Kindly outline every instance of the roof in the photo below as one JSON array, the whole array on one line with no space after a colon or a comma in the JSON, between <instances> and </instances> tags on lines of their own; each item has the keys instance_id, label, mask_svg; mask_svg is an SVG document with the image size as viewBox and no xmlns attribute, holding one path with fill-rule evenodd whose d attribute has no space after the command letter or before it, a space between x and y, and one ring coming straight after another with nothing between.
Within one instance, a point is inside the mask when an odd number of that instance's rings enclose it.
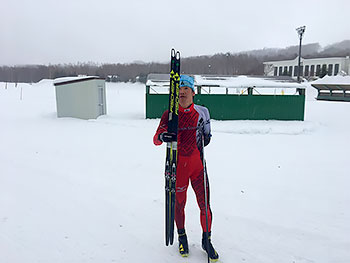
<instances>
[{"instance_id":1,"label":"roof","mask_svg":"<svg viewBox=\"0 0 350 263\"><path fill-rule=\"evenodd\" d=\"M270 76L272 77L262 76L242 76L244 75L236 76L214 75L193 75L195 82L195 86L217 87L228 88L245 88L249 87L258 88L272 88L270 87L277 88L299 88L303 89L306 87L304 85L299 83L294 79L288 76L278 77ZM169 78L169 74L149 74L147 78L146 86L169 86L170 79Z\"/></svg>"},{"instance_id":2,"label":"roof","mask_svg":"<svg viewBox=\"0 0 350 263\"><path fill-rule=\"evenodd\" d=\"M348 59L348 57L331 57L313 58L305 58L301 57L301 60L304 61L314 61L331 60L336 60L338 61L344 59ZM268 61L262 63L264 64L269 64L282 63L293 62L298 60L298 55L295 59L286 60L282 60Z\"/></svg>"},{"instance_id":3,"label":"roof","mask_svg":"<svg viewBox=\"0 0 350 263\"><path fill-rule=\"evenodd\" d=\"M195 75L195 82L197 86L216 86L228 88L258 87L261 88L281 87L290 88L305 88L305 86L296 82L293 78L289 77L278 78L278 77L253 76L243 76L245 75L237 76L209 76Z\"/></svg>"},{"instance_id":4,"label":"roof","mask_svg":"<svg viewBox=\"0 0 350 263\"><path fill-rule=\"evenodd\" d=\"M85 81L96 79L103 79L97 76L77 76L75 77L66 77L58 78L54 79L53 85L54 84L56 86L70 84Z\"/></svg>"},{"instance_id":5,"label":"roof","mask_svg":"<svg viewBox=\"0 0 350 263\"><path fill-rule=\"evenodd\" d=\"M324 84L341 85L350 85L350 76L346 75L346 76L339 75L333 76L329 76L327 75L322 78L314 81L310 83L313 84Z\"/></svg>"},{"instance_id":6,"label":"roof","mask_svg":"<svg viewBox=\"0 0 350 263\"><path fill-rule=\"evenodd\" d=\"M319 89L326 89L345 90L350 90L350 76L346 75L346 76L339 75L335 76L330 76L326 75L326 76L320 79L316 80L312 82L311 83L312 86Z\"/></svg>"}]
</instances>

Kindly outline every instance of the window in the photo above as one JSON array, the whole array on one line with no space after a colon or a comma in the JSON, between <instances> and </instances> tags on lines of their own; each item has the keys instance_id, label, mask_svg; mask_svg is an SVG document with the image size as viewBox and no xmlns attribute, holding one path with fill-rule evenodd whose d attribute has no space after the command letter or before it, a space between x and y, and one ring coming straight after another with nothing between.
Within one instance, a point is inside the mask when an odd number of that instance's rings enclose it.
<instances>
[{"instance_id":1,"label":"window","mask_svg":"<svg viewBox=\"0 0 350 263\"><path fill-rule=\"evenodd\" d=\"M293 68L294 67L290 66L289 67L288 75L291 76L292 76L292 72Z\"/></svg>"},{"instance_id":2,"label":"window","mask_svg":"<svg viewBox=\"0 0 350 263\"><path fill-rule=\"evenodd\" d=\"M278 68L276 67L274 67L274 76L278 76L277 75Z\"/></svg>"},{"instance_id":3,"label":"window","mask_svg":"<svg viewBox=\"0 0 350 263\"><path fill-rule=\"evenodd\" d=\"M326 74L327 76L327 66L328 65L324 64L323 63L321 71L320 76L322 79Z\"/></svg>"},{"instance_id":4,"label":"window","mask_svg":"<svg viewBox=\"0 0 350 263\"><path fill-rule=\"evenodd\" d=\"M305 73L304 74L305 76L309 76L309 65L306 65L305 68Z\"/></svg>"},{"instance_id":5,"label":"window","mask_svg":"<svg viewBox=\"0 0 350 263\"><path fill-rule=\"evenodd\" d=\"M286 66L284 66L283 73L284 76L287 76L288 74L288 67Z\"/></svg>"},{"instance_id":6,"label":"window","mask_svg":"<svg viewBox=\"0 0 350 263\"><path fill-rule=\"evenodd\" d=\"M279 76L282 76L282 71L283 69L281 65L279 68Z\"/></svg>"},{"instance_id":7,"label":"window","mask_svg":"<svg viewBox=\"0 0 350 263\"><path fill-rule=\"evenodd\" d=\"M329 64L328 67L328 75L331 76L332 76L333 70L333 64Z\"/></svg>"},{"instance_id":8,"label":"window","mask_svg":"<svg viewBox=\"0 0 350 263\"><path fill-rule=\"evenodd\" d=\"M317 65L316 68L316 76L320 76L321 70L321 65Z\"/></svg>"},{"instance_id":9,"label":"window","mask_svg":"<svg viewBox=\"0 0 350 263\"><path fill-rule=\"evenodd\" d=\"M337 75L339 71L339 64L335 64L334 75Z\"/></svg>"},{"instance_id":10,"label":"window","mask_svg":"<svg viewBox=\"0 0 350 263\"><path fill-rule=\"evenodd\" d=\"M315 65L311 65L310 76L314 76L315 72Z\"/></svg>"},{"instance_id":11,"label":"window","mask_svg":"<svg viewBox=\"0 0 350 263\"><path fill-rule=\"evenodd\" d=\"M300 74L298 75L303 76L303 66L300 66Z\"/></svg>"},{"instance_id":12,"label":"window","mask_svg":"<svg viewBox=\"0 0 350 263\"><path fill-rule=\"evenodd\" d=\"M298 66L294 66L294 72L293 76L297 76Z\"/></svg>"}]
</instances>

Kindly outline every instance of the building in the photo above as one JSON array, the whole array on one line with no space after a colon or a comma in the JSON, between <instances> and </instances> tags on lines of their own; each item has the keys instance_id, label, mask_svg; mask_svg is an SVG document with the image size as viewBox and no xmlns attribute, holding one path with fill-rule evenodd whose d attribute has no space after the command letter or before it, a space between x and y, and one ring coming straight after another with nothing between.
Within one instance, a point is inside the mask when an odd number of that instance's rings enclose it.
<instances>
[{"instance_id":1,"label":"building","mask_svg":"<svg viewBox=\"0 0 350 263\"><path fill-rule=\"evenodd\" d=\"M68 77L55 79L54 83L56 94L57 117L72 117L84 119L96 119L98 116L106 114L106 103L105 80L95 76L85 76L81 77Z\"/></svg>"},{"instance_id":2,"label":"building","mask_svg":"<svg viewBox=\"0 0 350 263\"><path fill-rule=\"evenodd\" d=\"M301 58L301 72L300 76L305 78L322 77L326 75L331 76L335 76L342 71L350 75L350 61L349 56L346 57L315 58L309 59ZM264 74L267 76L290 76L297 79L298 69L298 56L294 60L274 61L264 62Z\"/></svg>"}]
</instances>

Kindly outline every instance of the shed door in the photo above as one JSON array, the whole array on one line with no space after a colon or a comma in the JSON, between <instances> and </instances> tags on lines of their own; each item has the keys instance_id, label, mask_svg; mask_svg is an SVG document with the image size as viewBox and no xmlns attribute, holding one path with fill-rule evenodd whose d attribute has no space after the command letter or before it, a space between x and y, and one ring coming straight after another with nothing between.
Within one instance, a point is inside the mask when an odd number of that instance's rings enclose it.
<instances>
[{"instance_id":1,"label":"shed door","mask_svg":"<svg viewBox=\"0 0 350 263\"><path fill-rule=\"evenodd\" d=\"M104 107L105 109L104 104L105 104L104 99L104 91L103 87L98 87L98 91L99 105L98 103L99 107L99 113L100 115L104 115L105 114Z\"/></svg>"}]
</instances>

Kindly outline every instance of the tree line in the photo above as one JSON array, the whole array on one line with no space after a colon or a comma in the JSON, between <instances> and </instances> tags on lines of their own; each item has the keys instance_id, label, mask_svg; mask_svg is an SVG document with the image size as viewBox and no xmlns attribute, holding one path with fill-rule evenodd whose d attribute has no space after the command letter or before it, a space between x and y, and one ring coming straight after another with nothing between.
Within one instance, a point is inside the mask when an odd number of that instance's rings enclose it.
<instances>
[{"instance_id":1,"label":"tree line","mask_svg":"<svg viewBox=\"0 0 350 263\"><path fill-rule=\"evenodd\" d=\"M0 67L0 81L5 82L24 82L31 83L40 81L42 79L53 79L61 77L84 75L92 75L107 79L109 81L127 82L129 81L133 82L137 81L145 83L148 73L169 73L169 63L151 63L101 64L91 63L63 64L53 65L35 65L13 66L4 66ZM198 56L183 58L181 62L181 71L190 74L209 74L232 75L264 75L264 69L263 62L293 59L298 55L298 46L292 46L284 49L264 49L238 53L220 53L209 56ZM350 41L347 40L330 46L322 50L318 43L303 45L302 49L303 51L302 56L306 58L337 56L350 56Z\"/></svg>"}]
</instances>

